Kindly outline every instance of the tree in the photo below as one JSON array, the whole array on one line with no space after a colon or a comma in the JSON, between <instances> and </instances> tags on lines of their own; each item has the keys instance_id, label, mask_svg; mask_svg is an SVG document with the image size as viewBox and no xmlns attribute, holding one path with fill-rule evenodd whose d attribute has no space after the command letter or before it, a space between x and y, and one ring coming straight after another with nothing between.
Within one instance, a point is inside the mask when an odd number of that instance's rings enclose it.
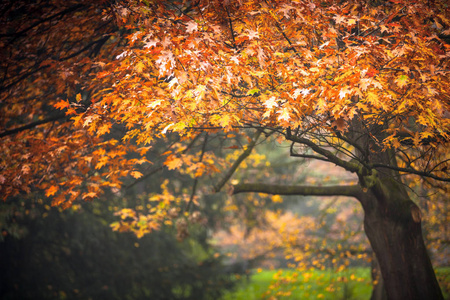
<instances>
[{"instance_id":1,"label":"tree","mask_svg":"<svg viewBox=\"0 0 450 300\"><path fill-rule=\"evenodd\" d=\"M2 171L0 182L4 199L35 188L44 189L55 205L70 206L74 200L96 198L106 189L118 190L124 177L146 178L165 169L193 177L193 190L181 196L173 196L176 187L152 198L164 204L141 220L136 219L133 227L119 227L147 232L155 227L173 203L185 203L187 213L198 200L199 186L213 177L213 192L221 191L254 147L271 136L291 143L289 154L294 157L326 161L358 176L358 184L343 186L304 186L230 181L232 194L255 192L280 195L338 195L354 197L363 206L365 231L378 260L389 299L443 299L423 241L420 209L411 199L404 181L405 174L448 192L449 103L449 8L445 1L213 1L120 1L48 1L31 5L14 1L2 5L1 53L2 63L1 105ZM226 168L227 159L220 159L212 147L241 148L243 152ZM174 139L165 152L146 155L153 143L170 136ZM112 131L124 134L120 140L109 137ZM182 233L186 226L180 220L178 227ZM248 144L242 141L248 134Z\"/></svg>"},{"instance_id":2,"label":"tree","mask_svg":"<svg viewBox=\"0 0 450 300\"><path fill-rule=\"evenodd\" d=\"M70 209L64 210L44 204L37 192L10 203L0 203L0 222L3 234L0 241L0 298L5 299L90 299L219 299L223 291L233 286L234 281L226 272L221 263L221 257L213 257L213 251L201 244L201 234L193 235L183 243L177 243L171 227L167 226L140 239L133 235L110 231L109 224L114 217L109 212L125 204L123 199L111 199L74 205Z\"/></svg>"}]
</instances>

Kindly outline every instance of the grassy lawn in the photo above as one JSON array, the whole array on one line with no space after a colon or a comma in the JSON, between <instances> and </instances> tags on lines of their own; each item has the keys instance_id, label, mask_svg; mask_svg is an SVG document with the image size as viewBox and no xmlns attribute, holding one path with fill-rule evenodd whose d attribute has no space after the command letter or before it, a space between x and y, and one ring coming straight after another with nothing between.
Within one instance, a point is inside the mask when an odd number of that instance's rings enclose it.
<instances>
[{"instance_id":1,"label":"grassy lawn","mask_svg":"<svg viewBox=\"0 0 450 300\"><path fill-rule=\"evenodd\" d=\"M344 299L349 300L370 299L372 289L370 272L370 268L351 268L340 272L336 272L332 270L310 270L300 273L295 272L291 270L255 270L249 281L242 280L242 282L234 291L230 291L226 293L222 300L249 300L270 299L270 296L275 296L271 299L327 299L334 300ZM449 299L449 292L448 288L450 277L450 268L443 268L436 271L443 290L445 299ZM272 291L268 295L267 291Z\"/></svg>"}]
</instances>

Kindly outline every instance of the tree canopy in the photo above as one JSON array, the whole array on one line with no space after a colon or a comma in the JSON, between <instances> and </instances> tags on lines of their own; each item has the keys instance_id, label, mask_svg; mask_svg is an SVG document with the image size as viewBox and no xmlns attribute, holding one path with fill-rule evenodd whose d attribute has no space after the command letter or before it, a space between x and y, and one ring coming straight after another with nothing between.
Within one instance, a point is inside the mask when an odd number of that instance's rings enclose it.
<instances>
[{"instance_id":1,"label":"tree canopy","mask_svg":"<svg viewBox=\"0 0 450 300\"><path fill-rule=\"evenodd\" d=\"M4 199L35 186L45 187L47 196L55 196L54 204L70 203L78 198L94 199L105 186L120 186L120 177L141 175L132 169L135 164L153 163L146 157L129 159L125 154L134 151L143 155L155 139L176 131L182 140L190 139L202 131L234 131L244 128L255 128L268 134L273 133L313 150L319 159L330 161L352 172L379 167L390 168L447 181L447 162L439 147L449 139L448 44L444 41L448 34L448 9L444 3L415 2L413 6L399 1L336 2L248 1L197 1L131 1L115 4L87 1L65 2L49 1L50 5L14 3L4 4L2 43L2 135L3 168L1 180ZM381 150L391 148L404 157L405 164L398 167L367 161L372 149L360 149L346 137L349 132L371 140ZM91 166L110 179L99 185L100 176L91 176L89 192L80 194L78 187L86 183L85 176ZM170 169L182 169L183 159L173 153L165 153L165 165ZM117 124L124 128L121 140L107 139L112 127ZM195 177L214 170L211 164L197 163ZM323 149L330 146L339 150L341 157ZM292 148L291 155L305 156L301 149ZM350 147L354 148L363 155L359 159ZM424 154L420 150L424 144L428 146Z\"/></svg>"}]
</instances>

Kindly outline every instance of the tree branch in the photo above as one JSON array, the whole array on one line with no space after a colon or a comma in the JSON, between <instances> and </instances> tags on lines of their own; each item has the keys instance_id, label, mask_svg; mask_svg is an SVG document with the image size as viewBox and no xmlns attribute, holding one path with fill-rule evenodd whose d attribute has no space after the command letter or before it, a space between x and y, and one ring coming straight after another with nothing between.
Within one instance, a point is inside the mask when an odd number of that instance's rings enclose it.
<instances>
[{"instance_id":1,"label":"tree branch","mask_svg":"<svg viewBox=\"0 0 450 300\"><path fill-rule=\"evenodd\" d=\"M319 154L327 158L331 162L349 171L354 173L360 171L360 168L358 164L350 162L340 159L335 155L331 152L319 146L308 139L297 136L293 136L290 129L288 129L285 136L287 140L298 143L303 144L309 147L314 151Z\"/></svg>"},{"instance_id":2,"label":"tree branch","mask_svg":"<svg viewBox=\"0 0 450 300\"><path fill-rule=\"evenodd\" d=\"M97 45L95 48L96 50L98 47L99 51L100 49L106 42L110 37L109 35L104 37L103 37L86 45L86 46L79 50L65 57L59 59L59 61L63 61L68 60L72 58L77 56L87 50L91 48L92 46Z\"/></svg>"},{"instance_id":3,"label":"tree branch","mask_svg":"<svg viewBox=\"0 0 450 300\"><path fill-rule=\"evenodd\" d=\"M196 193L198 182L198 177L196 177L193 184L191 195L189 201L184 210L184 212L190 212L190 208L194 199ZM204 154L206 150L206 146L208 141L208 133L206 133L203 143L201 153L199 160L199 162L202 162L203 160Z\"/></svg>"},{"instance_id":4,"label":"tree branch","mask_svg":"<svg viewBox=\"0 0 450 300\"><path fill-rule=\"evenodd\" d=\"M337 186L306 186L284 185L271 185L263 183L243 183L241 184L234 185L233 194L252 192L269 194L276 195L292 195L315 196L345 196L358 198L362 190L359 185Z\"/></svg>"},{"instance_id":5,"label":"tree branch","mask_svg":"<svg viewBox=\"0 0 450 300\"><path fill-rule=\"evenodd\" d=\"M11 33L5 34L0 34L0 37L16 37L20 36L24 34L28 31L39 25L43 23L51 20L57 17L62 16L68 13L73 12L85 6L84 4L76 4L58 13L52 15L48 17L37 21L32 24L28 27L18 32Z\"/></svg>"},{"instance_id":6,"label":"tree branch","mask_svg":"<svg viewBox=\"0 0 450 300\"><path fill-rule=\"evenodd\" d=\"M50 66L41 66L43 67L39 67L24 74L23 74L14 81L5 86L0 86L0 92L5 91L9 89L21 81L36 73L40 71L48 68Z\"/></svg>"},{"instance_id":7,"label":"tree branch","mask_svg":"<svg viewBox=\"0 0 450 300\"><path fill-rule=\"evenodd\" d=\"M413 174L417 175L434 179L439 181L450 182L450 177L441 177L434 175L429 172L424 171L420 171L412 168L405 168L380 164L373 164L372 167L379 168L384 168L393 170L401 172Z\"/></svg>"},{"instance_id":8,"label":"tree branch","mask_svg":"<svg viewBox=\"0 0 450 300\"><path fill-rule=\"evenodd\" d=\"M230 14L227 6L225 5L224 5L227 15L229 23L230 31L233 43L233 48L236 49L237 49L237 47L235 39L235 34L233 28L233 26Z\"/></svg>"},{"instance_id":9,"label":"tree branch","mask_svg":"<svg viewBox=\"0 0 450 300\"><path fill-rule=\"evenodd\" d=\"M145 180L151 176L164 169L164 166L159 166L155 168L148 173L137 179L132 183L125 187L125 190L129 190L130 189L137 184Z\"/></svg>"},{"instance_id":10,"label":"tree branch","mask_svg":"<svg viewBox=\"0 0 450 300\"><path fill-rule=\"evenodd\" d=\"M217 184L213 187L213 191L215 192L219 192L225 184L231 177L237 169L244 159L248 157L255 146L257 141L261 135L262 131L257 131L257 132L253 139L247 146L247 148L239 157L233 164L227 172Z\"/></svg>"},{"instance_id":11,"label":"tree branch","mask_svg":"<svg viewBox=\"0 0 450 300\"><path fill-rule=\"evenodd\" d=\"M0 132L0 138L10 135L12 135L20 132L26 130L36 127L36 126L63 119L67 117L64 112L50 117L49 118L33 122L23 126L13 129Z\"/></svg>"}]
</instances>

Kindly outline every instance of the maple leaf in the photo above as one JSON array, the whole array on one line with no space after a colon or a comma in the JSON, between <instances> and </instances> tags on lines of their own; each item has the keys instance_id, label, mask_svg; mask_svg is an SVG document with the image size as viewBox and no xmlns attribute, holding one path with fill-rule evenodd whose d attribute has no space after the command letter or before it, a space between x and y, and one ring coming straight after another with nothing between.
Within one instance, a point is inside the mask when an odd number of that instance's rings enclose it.
<instances>
[{"instance_id":1,"label":"maple leaf","mask_svg":"<svg viewBox=\"0 0 450 300\"><path fill-rule=\"evenodd\" d=\"M145 64L141 61L140 61L135 65L134 69L135 69L137 73L142 73L143 69L145 68Z\"/></svg>"},{"instance_id":2,"label":"maple leaf","mask_svg":"<svg viewBox=\"0 0 450 300\"><path fill-rule=\"evenodd\" d=\"M385 25L380 25L380 29L382 33L387 32L389 32L390 31L388 27Z\"/></svg>"},{"instance_id":3,"label":"maple leaf","mask_svg":"<svg viewBox=\"0 0 450 300\"><path fill-rule=\"evenodd\" d=\"M366 98L371 104L377 107L379 106L379 99L377 94L373 92L372 93L371 91L367 93Z\"/></svg>"},{"instance_id":4,"label":"maple leaf","mask_svg":"<svg viewBox=\"0 0 450 300\"><path fill-rule=\"evenodd\" d=\"M346 18L345 17L345 16L340 15L336 15L333 17L336 22L336 24L339 24L344 22Z\"/></svg>"},{"instance_id":5,"label":"maple leaf","mask_svg":"<svg viewBox=\"0 0 450 300\"><path fill-rule=\"evenodd\" d=\"M274 107L278 107L278 105L276 97L275 98L274 96L270 98L263 103L263 104L266 108L270 110L274 108Z\"/></svg>"},{"instance_id":6,"label":"maple leaf","mask_svg":"<svg viewBox=\"0 0 450 300\"><path fill-rule=\"evenodd\" d=\"M54 104L55 109L56 108L62 110L67 108L70 107L70 103L69 102L64 100L61 100Z\"/></svg>"},{"instance_id":7,"label":"maple leaf","mask_svg":"<svg viewBox=\"0 0 450 300\"><path fill-rule=\"evenodd\" d=\"M155 100L153 101L148 104L147 105L148 108L153 108L151 109L155 108L160 105L163 101L161 100Z\"/></svg>"},{"instance_id":8,"label":"maple leaf","mask_svg":"<svg viewBox=\"0 0 450 300\"><path fill-rule=\"evenodd\" d=\"M351 89L350 91L348 88L344 88L340 90L339 94L339 98L342 99L346 97L346 95L351 93Z\"/></svg>"},{"instance_id":9,"label":"maple leaf","mask_svg":"<svg viewBox=\"0 0 450 300\"><path fill-rule=\"evenodd\" d=\"M349 19L348 18L347 23L349 26L356 24L357 20L355 19Z\"/></svg>"},{"instance_id":10,"label":"maple leaf","mask_svg":"<svg viewBox=\"0 0 450 300\"><path fill-rule=\"evenodd\" d=\"M251 40L257 38L259 38L259 34L258 31L248 30L247 29L248 34L248 38Z\"/></svg>"},{"instance_id":11,"label":"maple leaf","mask_svg":"<svg viewBox=\"0 0 450 300\"><path fill-rule=\"evenodd\" d=\"M257 50L257 56L258 60L261 65L265 65L266 58L267 56L264 52L264 50L260 47L258 47Z\"/></svg>"},{"instance_id":12,"label":"maple leaf","mask_svg":"<svg viewBox=\"0 0 450 300\"><path fill-rule=\"evenodd\" d=\"M121 59L131 54L132 52L128 50L123 51L121 54L120 54L116 56L116 59Z\"/></svg>"},{"instance_id":13,"label":"maple leaf","mask_svg":"<svg viewBox=\"0 0 450 300\"><path fill-rule=\"evenodd\" d=\"M137 179L143 176L143 174L141 172L137 171L131 171L130 173L132 177L136 178Z\"/></svg>"},{"instance_id":14,"label":"maple leaf","mask_svg":"<svg viewBox=\"0 0 450 300\"><path fill-rule=\"evenodd\" d=\"M112 125L109 123L103 123L102 125L98 127L97 131L97 135L100 136L110 132L110 129Z\"/></svg>"},{"instance_id":15,"label":"maple leaf","mask_svg":"<svg viewBox=\"0 0 450 300\"><path fill-rule=\"evenodd\" d=\"M45 195L48 197L55 195L56 193L59 189L59 187L55 185L51 185L50 187L46 189Z\"/></svg>"},{"instance_id":16,"label":"maple leaf","mask_svg":"<svg viewBox=\"0 0 450 300\"><path fill-rule=\"evenodd\" d=\"M27 164L26 164L22 166L21 170L24 175L26 175L30 173L30 169L31 170L29 165Z\"/></svg>"},{"instance_id":17,"label":"maple leaf","mask_svg":"<svg viewBox=\"0 0 450 300\"><path fill-rule=\"evenodd\" d=\"M392 145L394 148L398 148L402 146L401 145L397 138L395 138L391 141L392 143Z\"/></svg>"},{"instance_id":18,"label":"maple leaf","mask_svg":"<svg viewBox=\"0 0 450 300\"><path fill-rule=\"evenodd\" d=\"M160 76L163 76L168 71L172 69L176 64L175 60L175 56L173 55L172 51L168 50L163 50L165 51L162 51L160 56L156 61L156 63L159 67L159 72Z\"/></svg>"},{"instance_id":19,"label":"maple leaf","mask_svg":"<svg viewBox=\"0 0 450 300\"><path fill-rule=\"evenodd\" d=\"M147 42L146 43L144 46L144 48L149 48L156 47L159 42L159 40L155 39L156 40L151 40Z\"/></svg>"},{"instance_id":20,"label":"maple leaf","mask_svg":"<svg viewBox=\"0 0 450 300\"><path fill-rule=\"evenodd\" d=\"M294 98L297 98L301 93L303 97L308 96L306 95L310 94L310 90L309 89L301 88L303 89L298 89L294 90L293 95Z\"/></svg>"},{"instance_id":21,"label":"maple leaf","mask_svg":"<svg viewBox=\"0 0 450 300\"><path fill-rule=\"evenodd\" d=\"M95 166L95 169L100 169L105 165L108 163L109 159L107 156L103 156L105 157L101 157L98 162Z\"/></svg>"},{"instance_id":22,"label":"maple leaf","mask_svg":"<svg viewBox=\"0 0 450 300\"><path fill-rule=\"evenodd\" d=\"M164 163L164 165L168 167L169 170L179 169L183 164L183 160L180 158L173 155L170 155L166 160Z\"/></svg>"},{"instance_id":23,"label":"maple leaf","mask_svg":"<svg viewBox=\"0 0 450 300\"><path fill-rule=\"evenodd\" d=\"M194 21L189 21L186 25L186 31L187 33L191 33L198 30L198 24Z\"/></svg>"},{"instance_id":24,"label":"maple leaf","mask_svg":"<svg viewBox=\"0 0 450 300\"><path fill-rule=\"evenodd\" d=\"M286 122L290 120L291 117L290 116L289 109L285 108L284 108L280 110L279 109L279 113L278 120L281 121L286 121Z\"/></svg>"},{"instance_id":25,"label":"maple leaf","mask_svg":"<svg viewBox=\"0 0 450 300\"><path fill-rule=\"evenodd\" d=\"M369 68L367 71L366 75L369 77L373 77L379 73L379 71L378 70L373 68Z\"/></svg>"},{"instance_id":26,"label":"maple leaf","mask_svg":"<svg viewBox=\"0 0 450 300\"><path fill-rule=\"evenodd\" d=\"M401 88L408 84L408 76L404 75L401 75L395 79L395 81L400 88Z\"/></svg>"}]
</instances>

